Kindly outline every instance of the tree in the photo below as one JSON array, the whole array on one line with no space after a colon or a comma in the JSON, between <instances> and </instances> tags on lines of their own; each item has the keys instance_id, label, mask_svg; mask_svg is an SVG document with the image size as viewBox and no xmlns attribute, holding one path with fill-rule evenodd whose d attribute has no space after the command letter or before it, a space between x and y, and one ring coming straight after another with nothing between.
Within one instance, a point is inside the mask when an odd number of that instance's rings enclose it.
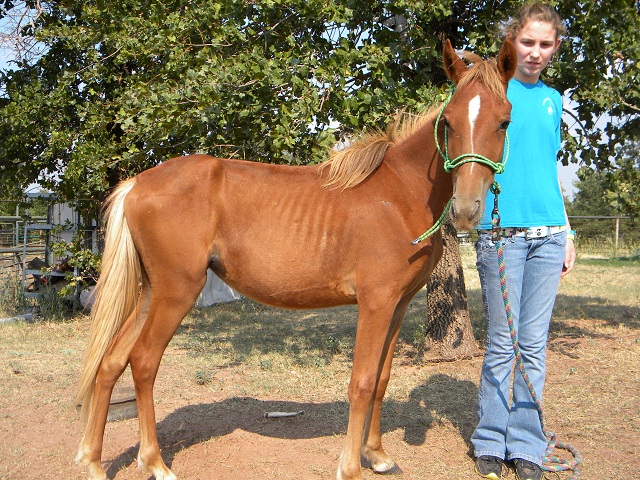
<instances>
[{"instance_id":1,"label":"tree","mask_svg":"<svg viewBox=\"0 0 640 480\"><path fill-rule=\"evenodd\" d=\"M35 24L39 17L43 11L43 6L39 0L16 1L14 0L0 0L0 16L3 25L0 34L0 48L13 52L17 63L28 63L39 57L43 52L43 46L36 41L32 33L35 28Z\"/></svg>"},{"instance_id":2,"label":"tree","mask_svg":"<svg viewBox=\"0 0 640 480\"><path fill-rule=\"evenodd\" d=\"M285 0L178 2L127 0L123 2L37 1L16 2L1 0L0 15L7 16L23 5L36 12L20 29L19 36L38 46L42 56L21 55L15 69L1 73L0 90L4 92L0 108L4 122L0 129L0 194L4 197L37 180L64 196L103 196L116 181L178 154L196 152L281 163L308 163L322 160L326 148L364 128L383 127L397 108L417 109L442 97L446 80L438 62L441 40L449 36L457 47L469 46L484 56L498 51L497 23L521 5L519 1L462 0L419 1ZM575 136L566 134L567 147L564 160L605 163L621 138L637 139L639 22L636 4L628 0L574 2L563 0L557 6L568 22L570 34L556 65L549 69L548 81L574 101ZM597 129L596 119L611 116L603 132ZM325 128L339 123L336 131Z\"/></svg>"},{"instance_id":3,"label":"tree","mask_svg":"<svg viewBox=\"0 0 640 480\"><path fill-rule=\"evenodd\" d=\"M612 232L608 229L603 230L601 221L590 217L597 216L612 216L617 213L604 194L607 182L606 173L596 168L583 166L577 172L578 179L574 184L577 190L572 201L566 203L567 214L571 217L587 217L589 218L570 218L571 224L577 233L578 242L585 239L597 240L605 243Z\"/></svg>"},{"instance_id":4,"label":"tree","mask_svg":"<svg viewBox=\"0 0 640 480\"><path fill-rule=\"evenodd\" d=\"M640 143L632 142L618 148L613 167L607 170L600 169L593 167L581 167L577 172L578 180L575 184L577 191L572 202L567 204L567 211L570 216L584 216L588 217L599 216L619 217L624 216L631 216L631 222L627 221L621 223L617 219L615 231L631 243L638 240L638 230L637 221L640 217ZM614 229L604 228L601 219L592 218L579 218L571 220L578 234L578 238L592 241L607 242L616 242L610 239Z\"/></svg>"},{"instance_id":5,"label":"tree","mask_svg":"<svg viewBox=\"0 0 640 480\"><path fill-rule=\"evenodd\" d=\"M416 110L443 98L448 87L438 59L443 38L450 37L457 48L468 47L484 56L498 52L497 24L522 4L519 0L361 0L319 0L191 1L124 0L120 2L53 0L49 2L0 0L0 18L23 8L36 13L14 33L30 48L38 48L38 55L19 55L15 66L0 73L0 197L19 197L26 186L35 181L55 191L61 199L103 198L116 182L173 156L195 152L260 161L305 164L322 161L326 149L366 128L382 128L398 108ZM605 164L621 138L638 139L638 69L640 24L634 1L558 0L558 8L568 23L570 34L555 65L549 69L547 81L571 98L575 123L565 127L565 160ZM610 119L602 133L596 120L606 115Z\"/></svg>"},{"instance_id":6,"label":"tree","mask_svg":"<svg viewBox=\"0 0 640 480\"><path fill-rule=\"evenodd\" d=\"M567 20L568 37L561 47L561 53L556 63L547 69L548 81L569 99L570 103L565 110L573 116L574 123L566 126L564 136L565 144L562 159L565 164L580 159L584 165L596 165L604 169L610 169L618 147L626 142L632 142L640 139L640 96L638 64L640 57L640 18L638 3L630 0L615 0L604 2L588 1L559 1L558 8L561 16Z\"/></svg>"},{"instance_id":7,"label":"tree","mask_svg":"<svg viewBox=\"0 0 640 480\"><path fill-rule=\"evenodd\" d=\"M586 215L593 216L610 216L614 215L629 216L635 219L640 218L640 141L626 143L619 147L612 166L607 169L601 169L594 167L582 167L577 171L578 180L575 184L577 191L572 202L567 205L568 214L572 216Z\"/></svg>"},{"instance_id":8,"label":"tree","mask_svg":"<svg viewBox=\"0 0 640 480\"><path fill-rule=\"evenodd\" d=\"M448 220L442 227L442 237L444 246L443 257L436 266L427 283L427 300L428 314L424 352L424 358L431 361L448 360L478 355L480 351L475 340L469 314L457 231Z\"/></svg>"},{"instance_id":9,"label":"tree","mask_svg":"<svg viewBox=\"0 0 640 480\"><path fill-rule=\"evenodd\" d=\"M640 141L636 141L627 143L620 148L615 162L615 166L611 172L606 176L606 197L610 204L617 212L631 216L634 219L640 219Z\"/></svg>"},{"instance_id":10,"label":"tree","mask_svg":"<svg viewBox=\"0 0 640 480\"><path fill-rule=\"evenodd\" d=\"M431 38L412 54L412 39L383 24L395 16L380 2L359 2L356 10L347 2L265 0L257 2L197 2L197 6L178 2L51 2L36 20L35 27L27 33L46 46L46 52L32 64L23 59L18 69L5 72L0 81L5 93L0 109L6 121L0 130L2 166L0 190L5 196L36 180L67 198L78 196L102 196L119 180L182 153L205 152L214 155L284 163L314 163L324 158L324 150L365 126L382 127L399 107L419 108L440 93L434 85L446 82L437 60L438 37ZM432 12L431 23L448 16L447 9ZM342 126L338 132L325 128L336 121Z\"/></svg>"},{"instance_id":11,"label":"tree","mask_svg":"<svg viewBox=\"0 0 640 480\"><path fill-rule=\"evenodd\" d=\"M566 205L568 215L573 216L610 216L616 213L614 208L603 194L606 190L606 173L597 169L585 166L580 168L577 172L578 180L575 182L576 192L572 201Z\"/></svg>"}]
</instances>

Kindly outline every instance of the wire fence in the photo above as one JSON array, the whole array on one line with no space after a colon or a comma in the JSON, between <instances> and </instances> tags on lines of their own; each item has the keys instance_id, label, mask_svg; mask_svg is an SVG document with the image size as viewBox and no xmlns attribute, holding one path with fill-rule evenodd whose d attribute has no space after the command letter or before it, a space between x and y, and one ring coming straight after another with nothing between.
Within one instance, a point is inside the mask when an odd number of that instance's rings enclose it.
<instances>
[{"instance_id":1,"label":"wire fence","mask_svg":"<svg viewBox=\"0 0 640 480\"><path fill-rule=\"evenodd\" d=\"M578 253L599 255L611 258L640 255L640 222L629 217L619 216L569 216L571 226L576 232L576 246Z\"/></svg>"}]
</instances>

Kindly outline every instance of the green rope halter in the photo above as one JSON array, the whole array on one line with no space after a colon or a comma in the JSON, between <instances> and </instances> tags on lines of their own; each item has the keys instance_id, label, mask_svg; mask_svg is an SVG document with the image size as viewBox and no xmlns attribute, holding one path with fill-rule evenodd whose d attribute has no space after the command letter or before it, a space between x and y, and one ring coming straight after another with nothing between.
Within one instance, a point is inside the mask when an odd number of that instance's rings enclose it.
<instances>
[{"instance_id":1,"label":"green rope halter","mask_svg":"<svg viewBox=\"0 0 640 480\"><path fill-rule=\"evenodd\" d=\"M446 125L444 131L444 139L445 149L443 153L438 140L438 126L446 107L449 103L455 91L455 86L452 84L449 94L437 116L434 128L434 140L438 151L444 159L444 170L448 173L465 163L474 162L483 164L489 167L497 174L503 173L508 159L510 147L508 133L505 138L505 151L503 156L504 160L500 163L495 162L482 155L475 153L469 153L460 155L452 160L449 158L448 143L448 130ZM433 234L440 229L446 218L449 212L452 201L451 198L446 205L443 212L434 225L421 235L412 241L412 245L416 245ZM497 204L497 196L500 190L499 184L495 180L491 186L491 190L495 195Z\"/></svg>"},{"instance_id":2,"label":"green rope halter","mask_svg":"<svg viewBox=\"0 0 640 480\"><path fill-rule=\"evenodd\" d=\"M448 143L448 130L445 125L444 134L444 140L445 150L443 153L438 140L438 126L444 111L451 99L455 90L455 86L451 86L449 94L437 116L434 131L434 140L438 151L445 161L444 166L445 171L449 173L454 169L465 163L474 162L483 164L491 168L497 174L503 173L508 159L510 148L508 133L505 138L505 151L503 156L504 161L500 163L495 162L482 155L474 153L468 153L460 155L452 160L449 158Z\"/></svg>"}]
</instances>

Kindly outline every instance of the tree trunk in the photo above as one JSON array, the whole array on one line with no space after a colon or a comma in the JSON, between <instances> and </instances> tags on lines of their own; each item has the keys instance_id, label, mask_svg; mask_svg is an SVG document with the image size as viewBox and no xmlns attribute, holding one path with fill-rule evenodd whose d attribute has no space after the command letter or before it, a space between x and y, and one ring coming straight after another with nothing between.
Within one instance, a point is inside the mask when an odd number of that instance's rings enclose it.
<instances>
[{"instance_id":1,"label":"tree trunk","mask_svg":"<svg viewBox=\"0 0 640 480\"><path fill-rule=\"evenodd\" d=\"M442 235L444 246L443 256L435 268L427 284L427 307L428 317L427 322L424 355L425 361L449 361L461 358L467 358L481 354L473 334L469 313L458 239L456 230L448 220L442 227Z\"/></svg>"}]
</instances>

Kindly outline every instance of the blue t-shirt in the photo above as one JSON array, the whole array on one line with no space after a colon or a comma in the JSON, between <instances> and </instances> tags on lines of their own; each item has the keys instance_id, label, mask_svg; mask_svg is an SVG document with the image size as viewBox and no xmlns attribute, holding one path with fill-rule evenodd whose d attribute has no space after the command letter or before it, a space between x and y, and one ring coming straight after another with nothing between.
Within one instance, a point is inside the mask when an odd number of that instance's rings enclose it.
<instances>
[{"instance_id":1,"label":"blue t-shirt","mask_svg":"<svg viewBox=\"0 0 640 480\"><path fill-rule=\"evenodd\" d=\"M535 84L528 84L512 79L508 84L507 96L512 105L511 118L512 122L508 128L510 151L504 173L495 176L495 180L499 183L501 190L499 197L499 209L502 227L561 226L566 224L564 203L558 178L557 156L561 143L560 123L562 112L562 100L560 94L540 81ZM490 229L493 206L493 194L489 192L484 213L477 229Z\"/></svg>"}]
</instances>

